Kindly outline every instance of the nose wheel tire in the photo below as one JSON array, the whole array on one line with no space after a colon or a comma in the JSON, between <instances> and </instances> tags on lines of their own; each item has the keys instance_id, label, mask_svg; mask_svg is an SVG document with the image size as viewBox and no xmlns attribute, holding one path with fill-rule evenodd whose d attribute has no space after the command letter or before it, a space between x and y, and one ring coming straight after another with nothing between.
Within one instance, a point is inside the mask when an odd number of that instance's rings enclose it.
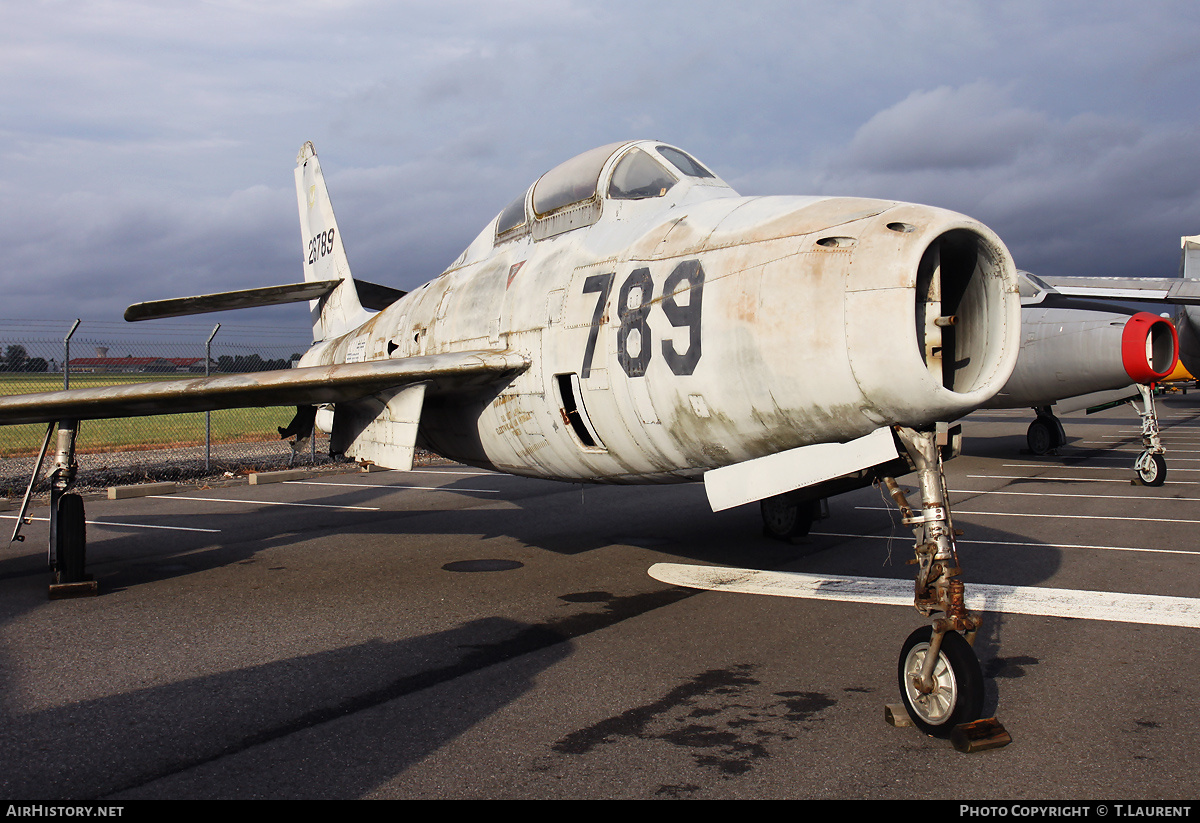
<instances>
[{"instance_id":1,"label":"nose wheel tire","mask_svg":"<svg viewBox=\"0 0 1200 823\"><path fill-rule=\"evenodd\" d=\"M948 632L944 635L932 676L933 687L927 693L918 687L920 673L930 647L933 628L926 626L915 630L904 643L899 659L898 674L900 692L907 711L917 727L927 734L937 737L948 737L955 726L979 719L982 713L984 692L982 672L974 650L958 632Z\"/></svg>"},{"instance_id":2,"label":"nose wheel tire","mask_svg":"<svg viewBox=\"0 0 1200 823\"><path fill-rule=\"evenodd\" d=\"M1165 483L1166 473L1166 467L1165 458L1160 454L1145 452L1139 458L1135 466L1136 477L1135 484L1147 486L1161 486Z\"/></svg>"}]
</instances>

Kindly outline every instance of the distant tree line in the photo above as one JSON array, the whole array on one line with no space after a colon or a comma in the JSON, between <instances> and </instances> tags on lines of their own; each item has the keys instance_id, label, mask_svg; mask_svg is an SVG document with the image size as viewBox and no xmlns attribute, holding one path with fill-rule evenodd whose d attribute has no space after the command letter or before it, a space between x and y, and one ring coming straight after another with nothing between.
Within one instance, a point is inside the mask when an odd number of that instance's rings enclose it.
<instances>
[{"instance_id":1,"label":"distant tree line","mask_svg":"<svg viewBox=\"0 0 1200 823\"><path fill-rule=\"evenodd\" d=\"M30 357L24 346L17 344L13 344L3 347L3 357L0 361L0 370L7 372L14 372L43 373L48 371L49 366L48 361L40 357Z\"/></svg>"},{"instance_id":2,"label":"distant tree line","mask_svg":"<svg viewBox=\"0 0 1200 823\"><path fill-rule=\"evenodd\" d=\"M288 360L280 358L265 361L258 353L246 355L223 355L216 359L214 365L217 371L231 373L277 370L290 368L293 362L301 359L301 354L294 352ZM50 365L46 359L39 357L30 357L25 346L18 344L5 345L0 344L0 372L43 373L49 371ZM177 367L165 359L161 364L152 364L142 369L147 372L160 371L174 371ZM199 358L199 366L203 369L203 358Z\"/></svg>"},{"instance_id":3,"label":"distant tree line","mask_svg":"<svg viewBox=\"0 0 1200 823\"><path fill-rule=\"evenodd\" d=\"M281 359L264 360L258 353L238 356L223 355L217 358L216 362L217 370L226 373L234 373L276 370L290 368L292 362L300 359L301 355L294 352L288 360Z\"/></svg>"}]
</instances>

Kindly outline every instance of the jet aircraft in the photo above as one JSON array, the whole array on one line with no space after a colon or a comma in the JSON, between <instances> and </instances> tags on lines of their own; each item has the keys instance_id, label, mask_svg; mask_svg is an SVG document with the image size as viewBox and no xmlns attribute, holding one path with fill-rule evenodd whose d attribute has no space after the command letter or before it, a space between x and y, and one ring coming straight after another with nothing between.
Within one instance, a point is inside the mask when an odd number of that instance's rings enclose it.
<instances>
[{"instance_id":1,"label":"jet aircraft","mask_svg":"<svg viewBox=\"0 0 1200 823\"><path fill-rule=\"evenodd\" d=\"M1134 466L1139 484L1162 485L1166 476L1166 464L1154 406L1151 385L1190 375L1200 366L1200 252L1200 237L1183 237L1179 278L1120 278L1042 277L1019 271L1023 307L1021 354L1009 383L987 404L988 408L1032 407L1037 415L1026 435L1030 451L1040 455L1065 443L1063 428L1056 414L1128 402L1141 417L1143 450ZM1110 302L1170 304L1176 308L1175 324L1149 313L1129 310L1115 314Z\"/></svg>"},{"instance_id":2,"label":"jet aircraft","mask_svg":"<svg viewBox=\"0 0 1200 823\"><path fill-rule=\"evenodd\" d=\"M1022 334L1020 354L1012 377L985 408L1032 408L1037 416L1028 428L1026 440L1030 452L1041 456L1065 444L1065 432L1057 414L1086 409L1105 408L1128 401L1142 419L1143 451L1135 462L1135 482L1144 485L1161 486L1166 478L1165 450L1161 441L1153 399L1153 385L1168 378L1177 365L1178 338L1172 322L1147 312L1117 313L1107 308L1044 307L1034 304L1022 307ZM1036 278L1020 271L1023 295Z\"/></svg>"},{"instance_id":3,"label":"jet aircraft","mask_svg":"<svg viewBox=\"0 0 1200 823\"><path fill-rule=\"evenodd\" d=\"M86 585L83 504L71 490L76 470L74 440L81 419L294 404L298 414L286 433L305 434L314 424L331 432L331 451L387 468L408 470L418 444L462 463L525 476L602 483L703 482L714 511L761 500L766 529L785 535L808 517L807 502L883 479L914 531L917 574L914 606L930 620L904 642L897 670L902 696L918 727L941 736L982 713L980 666L970 646L979 618L966 610L942 463L961 442L952 421L986 404L1007 382L1017 359L1021 328L1018 279L1010 254L993 231L964 215L922 205L848 197L743 197L689 153L661 142L638 139L593 149L546 172L496 216L443 273L407 294L354 280L313 145L302 146L295 170L303 249L304 283L137 304L125 312L129 321L293 301L310 304L314 343L295 369L0 398L0 424L48 422L44 455L56 433L51 501L51 564L56 586ZM893 479L916 469L921 501L912 507Z\"/></svg>"}]
</instances>

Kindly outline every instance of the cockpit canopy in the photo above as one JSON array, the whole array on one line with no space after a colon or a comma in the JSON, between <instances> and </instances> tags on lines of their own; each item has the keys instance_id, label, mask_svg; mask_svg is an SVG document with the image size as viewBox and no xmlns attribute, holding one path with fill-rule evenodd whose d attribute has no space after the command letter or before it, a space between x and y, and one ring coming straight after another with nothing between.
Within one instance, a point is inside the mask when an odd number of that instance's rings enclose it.
<instances>
[{"instance_id":1,"label":"cockpit canopy","mask_svg":"<svg viewBox=\"0 0 1200 823\"><path fill-rule=\"evenodd\" d=\"M495 242L503 242L524 235L531 227L535 241L596 222L600 216L603 200L639 200L664 196L682 181L727 188L723 182L692 157L679 149L653 141L638 141L608 144L576 156L543 174L527 192L513 201L500 213L495 224Z\"/></svg>"},{"instance_id":2,"label":"cockpit canopy","mask_svg":"<svg viewBox=\"0 0 1200 823\"><path fill-rule=\"evenodd\" d=\"M608 158L623 144L610 144L583 153L555 167L536 181L533 187L532 203L534 214L540 217L562 208L596 196L600 174Z\"/></svg>"}]
</instances>

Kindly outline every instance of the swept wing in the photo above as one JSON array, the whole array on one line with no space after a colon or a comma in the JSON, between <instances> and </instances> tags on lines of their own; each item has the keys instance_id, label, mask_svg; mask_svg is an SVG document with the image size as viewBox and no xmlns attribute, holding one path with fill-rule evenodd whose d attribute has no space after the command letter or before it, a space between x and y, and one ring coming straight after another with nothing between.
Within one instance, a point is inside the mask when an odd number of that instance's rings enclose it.
<instances>
[{"instance_id":1,"label":"swept wing","mask_svg":"<svg viewBox=\"0 0 1200 823\"><path fill-rule=\"evenodd\" d=\"M0 397L0 425L183 413L235 408L321 404L349 402L423 382L431 383L431 393L449 393L466 390L522 371L529 365L523 356L507 352L491 351L467 351L396 359L153 382Z\"/></svg>"}]
</instances>

